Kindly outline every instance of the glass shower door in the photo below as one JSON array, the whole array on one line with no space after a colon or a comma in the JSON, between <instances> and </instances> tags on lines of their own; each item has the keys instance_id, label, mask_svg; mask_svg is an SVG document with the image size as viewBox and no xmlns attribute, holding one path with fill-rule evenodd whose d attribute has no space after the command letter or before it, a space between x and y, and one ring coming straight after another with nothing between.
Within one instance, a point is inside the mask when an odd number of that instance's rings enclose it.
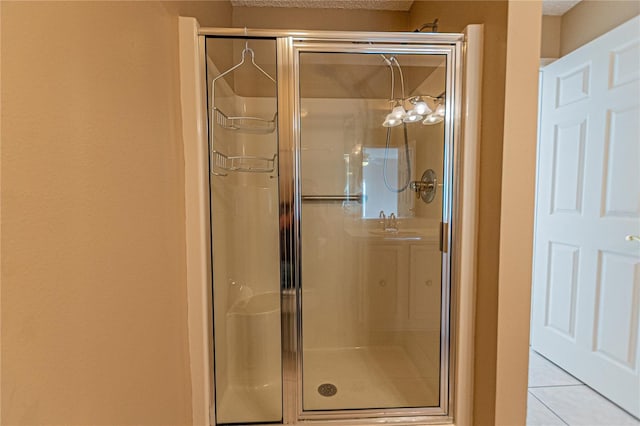
<instances>
[{"instance_id":1,"label":"glass shower door","mask_svg":"<svg viewBox=\"0 0 640 426\"><path fill-rule=\"evenodd\" d=\"M301 267L299 289L300 304L298 348L301 354L301 410L310 417L319 412L333 411L337 416L358 410L361 414L412 408L418 413L443 414L448 382L448 279L448 255L441 250L442 223L448 221L448 196L451 148L446 142L447 54L426 50L422 55L387 52L349 53L338 48L331 51L298 51L300 129L298 150L300 190Z\"/></svg>"},{"instance_id":2,"label":"glass shower door","mask_svg":"<svg viewBox=\"0 0 640 426\"><path fill-rule=\"evenodd\" d=\"M277 160L278 136L275 123L277 99L275 40L250 40L242 38L208 38L206 42L209 122L209 134L213 284L213 317L215 348L215 400L216 424L240 424L278 422L282 420L282 391L281 330Z\"/></svg>"}]
</instances>

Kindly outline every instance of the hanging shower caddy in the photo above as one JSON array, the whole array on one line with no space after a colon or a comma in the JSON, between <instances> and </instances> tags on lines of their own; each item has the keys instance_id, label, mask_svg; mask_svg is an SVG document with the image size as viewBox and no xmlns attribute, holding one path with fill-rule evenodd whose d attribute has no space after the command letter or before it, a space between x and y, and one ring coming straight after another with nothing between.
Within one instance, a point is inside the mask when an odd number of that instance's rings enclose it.
<instances>
[{"instance_id":1,"label":"hanging shower caddy","mask_svg":"<svg viewBox=\"0 0 640 426\"><path fill-rule=\"evenodd\" d=\"M228 156L216 150L211 150L211 163L214 168L221 169L226 171L239 172L266 173L270 173L274 171L277 157L275 153L272 158L257 156ZM226 173L212 172L215 176L226 176Z\"/></svg>"},{"instance_id":2,"label":"hanging shower caddy","mask_svg":"<svg viewBox=\"0 0 640 426\"><path fill-rule=\"evenodd\" d=\"M213 107L215 123L228 130L236 130L247 133L265 134L274 133L276 126L277 112L270 120L257 117L245 116L228 116L217 107Z\"/></svg>"},{"instance_id":3,"label":"hanging shower caddy","mask_svg":"<svg viewBox=\"0 0 640 426\"><path fill-rule=\"evenodd\" d=\"M261 134L265 135L273 133L276 129L277 111L270 120L268 119L251 116L231 116L226 114L215 105L215 82L234 71L245 63L246 54L250 54L250 63L275 84L276 80L256 63L254 51L246 43L241 55L241 61L226 71L214 78L211 83L211 96L213 103L211 110L211 122L225 129L244 133ZM227 173L215 171L215 169L233 172L266 173L271 173L276 169L277 153L270 157L247 155L228 155L213 148L213 131L211 137L211 174L215 176L227 176Z\"/></svg>"}]
</instances>

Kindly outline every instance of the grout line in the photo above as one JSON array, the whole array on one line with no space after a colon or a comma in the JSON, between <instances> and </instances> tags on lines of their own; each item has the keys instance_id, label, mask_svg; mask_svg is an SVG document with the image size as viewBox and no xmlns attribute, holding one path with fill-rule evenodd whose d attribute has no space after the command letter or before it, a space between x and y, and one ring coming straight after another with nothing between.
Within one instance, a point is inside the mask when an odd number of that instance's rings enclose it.
<instances>
[{"instance_id":1,"label":"grout line","mask_svg":"<svg viewBox=\"0 0 640 426\"><path fill-rule=\"evenodd\" d=\"M634 419L636 420L640 420L640 419L629 412L624 408L619 405L614 401L602 394L597 390L586 384L584 384L585 388L586 388L596 394L617 409L630 416Z\"/></svg>"},{"instance_id":2,"label":"grout line","mask_svg":"<svg viewBox=\"0 0 640 426\"><path fill-rule=\"evenodd\" d=\"M568 426L570 426L562 417L553 410L539 398L534 394L531 392L527 392L530 394L537 400L545 407L563 423Z\"/></svg>"},{"instance_id":3,"label":"grout line","mask_svg":"<svg viewBox=\"0 0 640 426\"><path fill-rule=\"evenodd\" d=\"M538 352L533 349L530 349L531 353L535 354L544 360L546 364L549 364L552 368L555 367L574 379L580 383L576 384L539 386L528 386L528 392L538 400L562 421L566 424L563 419L543 402L543 401L530 391L531 389L552 388L572 387L583 386L592 391L619 410L636 420L640 420L640 418L634 416L616 403L603 395L599 392L577 378ZM546 365L543 368L549 367Z\"/></svg>"}]
</instances>

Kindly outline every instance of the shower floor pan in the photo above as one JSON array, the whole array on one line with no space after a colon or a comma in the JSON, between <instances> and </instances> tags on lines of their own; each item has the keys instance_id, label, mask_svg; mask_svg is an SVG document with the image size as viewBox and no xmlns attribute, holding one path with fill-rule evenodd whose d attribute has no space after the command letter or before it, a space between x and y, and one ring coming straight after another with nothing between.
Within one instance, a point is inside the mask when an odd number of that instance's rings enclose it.
<instances>
[{"instance_id":1,"label":"shower floor pan","mask_svg":"<svg viewBox=\"0 0 640 426\"><path fill-rule=\"evenodd\" d=\"M303 404L306 411L329 410L424 407L438 405L438 394L439 380L436 369L433 377L424 377L401 346L366 346L368 347L306 350L304 356ZM258 388L254 387L229 386L221 397L219 414L225 414L217 420L222 423L231 422L240 418L247 423L279 419L281 403L278 383L270 383ZM329 384L335 386L336 393L331 396L324 396L319 391L320 386Z\"/></svg>"},{"instance_id":2,"label":"shower floor pan","mask_svg":"<svg viewBox=\"0 0 640 426\"><path fill-rule=\"evenodd\" d=\"M228 387L221 397L218 413L218 423L238 423L242 424L247 423L274 422L281 418L281 385L278 383L271 383L261 387L233 386Z\"/></svg>"},{"instance_id":3,"label":"shower floor pan","mask_svg":"<svg viewBox=\"0 0 640 426\"><path fill-rule=\"evenodd\" d=\"M401 346L368 346L355 348L323 349L306 350L304 357L303 405L305 410L332 410L419 407L438 406L438 391L439 379L435 370L435 377L424 377ZM323 396L321 385L335 385L335 394L331 396Z\"/></svg>"}]
</instances>

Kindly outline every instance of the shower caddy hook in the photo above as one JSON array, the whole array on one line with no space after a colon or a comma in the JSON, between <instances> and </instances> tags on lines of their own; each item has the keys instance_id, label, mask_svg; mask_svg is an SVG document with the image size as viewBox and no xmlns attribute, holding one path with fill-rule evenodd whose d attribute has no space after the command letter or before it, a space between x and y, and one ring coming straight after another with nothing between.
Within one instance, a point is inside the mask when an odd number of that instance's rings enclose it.
<instances>
[{"instance_id":1,"label":"shower caddy hook","mask_svg":"<svg viewBox=\"0 0 640 426\"><path fill-rule=\"evenodd\" d=\"M245 116L230 117L215 106L215 82L234 71L245 63L247 51L250 55L250 62L256 68L266 77L275 84L277 81L255 62L255 56L254 52L248 45L248 41L245 41L245 46L241 54L241 59L239 63L212 79L211 86L212 110L212 121L229 130L242 130L253 133L272 133L275 129L275 121L277 117L277 111L272 120L267 120L262 118ZM270 173L274 171L277 154L275 154L271 157L249 156L244 155L240 156L229 156L213 149L211 151L211 161L212 167L216 167L224 170L231 171L262 173ZM220 172L210 171L213 176L226 176L229 174ZM213 131L211 134L211 145L213 148ZM245 26L245 37L247 34L247 30Z\"/></svg>"}]
</instances>

